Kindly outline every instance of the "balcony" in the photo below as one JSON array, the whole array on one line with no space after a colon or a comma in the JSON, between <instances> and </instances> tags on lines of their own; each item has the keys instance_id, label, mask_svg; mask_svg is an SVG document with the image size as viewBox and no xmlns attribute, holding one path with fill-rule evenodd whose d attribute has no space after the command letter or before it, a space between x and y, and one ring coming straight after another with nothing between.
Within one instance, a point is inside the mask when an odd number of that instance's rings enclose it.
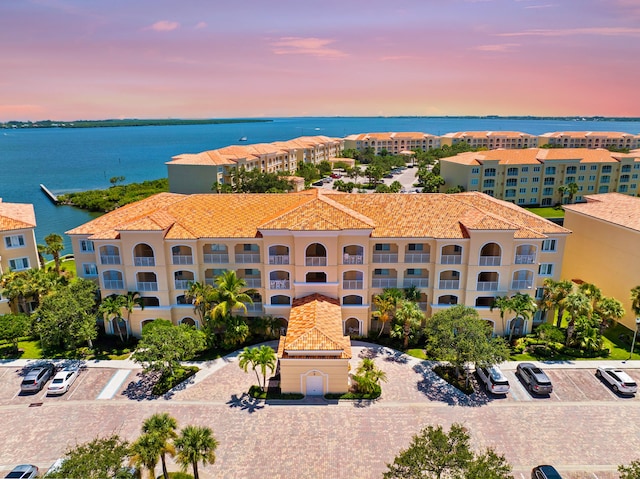
<instances>
[{"instance_id":1,"label":"balcony","mask_svg":"<svg viewBox=\"0 0 640 479\"><path fill-rule=\"evenodd\" d=\"M427 311L428 303L429 302L417 302L418 306L421 311L425 312Z\"/></svg>"},{"instance_id":2,"label":"balcony","mask_svg":"<svg viewBox=\"0 0 640 479\"><path fill-rule=\"evenodd\" d=\"M251 288L261 288L262 286L261 282L261 278L243 278L246 284L246 287Z\"/></svg>"},{"instance_id":3,"label":"balcony","mask_svg":"<svg viewBox=\"0 0 640 479\"><path fill-rule=\"evenodd\" d=\"M372 281L372 287L375 288L397 288L398 284L397 278L373 278Z\"/></svg>"},{"instance_id":4,"label":"balcony","mask_svg":"<svg viewBox=\"0 0 640 479\"><path fill-rule=\"evenodd\" d=\"M343 280L343 289L348 290L359 290L363 289L363 281L361 280Z\"/></svg>"},{"instance_id":5,"label":"balcony","mask_svg":"<svg viewBox=\"0 0 640 479\"><path fill-rule=\"evenodd\" d=\"M430 261L430 253L406 253L405 256L405 262L408 263L429 263Z\"/></svg>"},{"instance_id":6,"label":"balcony","mask_svg":"<svg viewBox=\"0 0 640 479\"><path fill-rule=\"evenodd\" d=\"M307 256L305 259L305 265L308 266L326 266L327 264L327 258L323 256L319 257L315 256L311 257L312 256Z\"/></svg>"},{"instance_id":7,"label":"balcony","mask_svg":"<svg viewBox=\"0 0 640 479\"><path fill-rule=\"evenodd\" d=\"M440 280L439 283L439 289L459 289L460 280Z\"/></svg>"},{"instance_id":8,"label":"balcony","mask_svg":"<svg viewBox=\"0 0 640 479\"><path fill-rule=\"evenodd\" d=\"M533 286L533 279L529 280L513 280L511 285L511 289L514 290L531 289Z\"/></svg>"},{"instance_id":9,"label":"balcony","mask_svg":"<svg viewBox=\"0 0 640 479\"><path fill-rule=\"evenodd\" d=\"M122 280L105 280L103 281L104 285L104 288L110 290L120 290L124 289L124 281Z\"/></svg>"},{"instance_id":10,"label":"balcony","mask_svg":"<svg viewBox=\"0 0 640 479\"><path fill-rule=\"evenodd\" d=\"M482 266L500 266L501 262L501 257L499 256L481 256L479 261L479 265Z\"/></svg>"},{"instance_id":11,"label":"balcony","mask_svg":"<svg viewBox=\"0 0 640 479\"><path fill-rule=\"evenodd\" d=\"M174 254L172 257L173 264L176 265L189 265L193 264L193 259L192 255L178 254Z\"/></svg>"},{"instance_id":12,"label":"balcony","mask_svg":"<svg viewBox=\"0 0 640 479\"><path fill-rule=\"evenodd\" d=\"M146 281L144 282L138 281L136 287L138 291L158 291L158 283L156 282L150 282Z\"/></svg>"},{"instance_id":13,"label":"balcony","mask_svg":"<svg viewBox=\"0 0 640 479\"><path fill-rule=\"evenodd\" d=\"M101 254L100 256L102 265L117 265L121 264L120 260L120 256L118 255Z\"/></svg>"},{"instance_id":14,"label":"balcony","mask_svg":"<svg viewBox=\"0 0 640 479\"><path fill-rule=\"evenodd\" d=\"M477 284L477 291L497 291L498 289L498 282L496 281L478 281Z\"/></svg>"},{"instance_id":15,"label":"balcony","mask_svg":"<svg viewBox=\"0 0 640 479\"><path fill-rule=\"evenodd\" d=\"M373 263L397 263L398 261L398 254L396 253L374 253L373 256Z\"/></svg>"},{"instance_id":16,"label":"balcony","mask_svg":"<svg viewBox=\"0 0 640 479\"><path fill-rule=\"evenodd\" d=\"M414 286L416 287L420 287L424 288L428 287L429 283L429 279L427 278L404 278L403 283L403 287L405 288L409 288Z\"/></svg>"},{"instance_id":17,"label":"balcony","mask_svg":"<svg viewBox=\"0 0 640 479\"><path fill-rule=\"evenodd\" d=\"M194 282L193 281L195 280L175 280L175 289L178 290L185 290L189 289L189 284Z\"/></svg>"},{"instance_id":18,"label":"balcony","mask_svg":"<svg viewBox=\"0 0 640 479\"><path fill-rule=\"evenodd\" d=\"M534 264L536 256L534 255L516 255L515 260L515 264Z\"/></svg>"},{"instance_id":19,"label":"balcony","mask_svg":"<svg viewBox=\"0 0 640 479\"><path fill-rule=\"evenodd\" d=\"M270 280L270 287L271 289L282 290L286 290L290 289L290 281L288 280Z\"/></svg>"},{"instance_id":20,"label":"balcony","mask_svg":"<svg viewBox=\"0 0 640 479\"><path fill-rule=\"evenodd\" d=\"M286 265L290 264L290 259L288 254L286 255L269 255L269 264L274 265Z\"/></svg>"},{"instance_id":21,"label":"balcony","mask_svg":"<svg viewBox=\"0 0 640 479\"><path fill-rule=\"evenodd\" d=\"M442 255L441 258L441 264L461 264L462 262L462 255L460 254L456 254L452 255Z\"/></svg>"},{"instance_id":22,"label":"balcony","mask_svg":"<svg viewBox=\"0 0 640 479\"><path fill-rule=\"evenodd\" d=\"M211 264L229 264L229 255L226 253L204 253L204 262Z\"/></svg>"},{"instance_id":23,"label":"balcony","mask_svg":"<svg viewBox=\"0 0 640 479\"><path fill-rule=\"evenodd\" d=\"M344 254L343 257L343 264L362 264L364 263L364 259L363 255L356 255Z\"/></svg>"},{"instance_id":24,"label":"balcony","mask_svg":"<svg viewBox=\"0 0 640 479\"><path fill-rule=\"evenodd\" d=\"M138 256L134 257L134 265L137 266L155 266L155 258L153 257L141 256Z\"/></svg>"},{"instance_id":25,"label":"balcony","mask_svg":"<svg viewBox=\"0 0 640 479\"><path fill-rule=\"evenodd\" d=\"M235 262L238 264L259 263L260 261L260 254L258 253L236 253L235 256Z\"/></svg>"},{"instance_id":26,"label":"balcony","mask_svg":"<svg viewBox=\"0 0 640 479\"><path fill-rule=\"evenodd\" d=\"M247 310L247 312L262 312L262 308L263 304L262 302L255 302L252 304L246 304Z\"/></svg>"}]
</instances>

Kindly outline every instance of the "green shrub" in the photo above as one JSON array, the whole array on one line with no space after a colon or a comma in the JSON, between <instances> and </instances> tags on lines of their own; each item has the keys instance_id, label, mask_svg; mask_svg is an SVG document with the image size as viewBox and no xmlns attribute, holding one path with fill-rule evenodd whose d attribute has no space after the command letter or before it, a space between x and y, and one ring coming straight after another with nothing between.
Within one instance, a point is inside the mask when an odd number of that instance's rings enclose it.
<instances>
[{"instance_id":1,"label":"green shrub","mask_svg":"<svg viewBox=\"0 0 640 479\"><path fill-rule=\"evenodd\" d=\"M159 396L163 395L171 389L195 374L200 369L196 366L187 366L174 369L174 376L170 375L168 370L164 371L156 383L153 387L152 391L154 395Z\"/></svg>"},{"instance_id":2,"label":"green shrub","mask_svg":"<svg viewBox=\"0 0 640 479\"><path fill-rule=\"evenodd\" d=\"M290 400L299 400L304 398L304 395L299 393L282 393L278 390L279 391L274 391L268 390L263 392L260 386L252 385L247 393L252 397L258 399L262 399L267 400L271 399Z\"/></svg>"},{"instance_id":3,"label":"green shrub","mask_svg":"<svg viewBox=\"0 0 640 479\"><path fill-rule=\"evenodd\" d=\"M169 478L172 479L193 479L193 475L183 472L178 471L176 472L168 472ZM164 476L162 474L158 476L157 475L157 479L163 479Z\"/></svg>"},{"instance_id":4,"label":"green shrub","mask_svg":"<svg viewBox=\"0 0 640 479\"><path fill-rule=\"evenodd\" d=\"M371 393L348 392L346 393L329 393L324 396L327 399L332 399L355 400L374 400L380 397L381 393L381 389L380 385L376 385L375 390Z\"/></svg>"},{"instance_id":5,"label":"green shrub","mask_svg":"<svg viewBox=\"0 0 640 479\"><path fill-rule=\"evenodd\" d=\"M470 382L467 388L466 378L465 374L457 375L454 367L450 366L437 365L432 369L435 373L447 382L466 394L472 394L474 391L472 384Z\"/></svg>"},{"instance_id":6,"label":"green shrub","mask_svg":"<svg viewBox=\"0 0 640 479\"><path fill-rule=\"evenodd\" d=\"M549 342L554 342L561 343L565 340L565 335L564 331L552 324L548 323L545 323L538 326L535 330L535 335L541 340Z\"/></svg>"}]
</instances>

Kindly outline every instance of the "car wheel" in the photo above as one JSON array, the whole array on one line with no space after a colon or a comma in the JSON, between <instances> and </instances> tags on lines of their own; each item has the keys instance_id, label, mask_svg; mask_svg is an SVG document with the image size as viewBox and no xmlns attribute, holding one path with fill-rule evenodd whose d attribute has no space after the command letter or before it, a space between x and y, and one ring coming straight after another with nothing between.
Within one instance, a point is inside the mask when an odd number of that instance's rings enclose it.
<instances>
[{"instance_id":1,"label":"car wheel","mask_svg":"<svg viewBox=\"0 0 640 479\"><path fill-rule=\"evenodd\" d=\"M618 393L620 392L618 387L617 385L613 385L612 388L614 392Z\"/></svg>"},{"instance_id":2,"label":"car wheel","mask_svg":"<svg viewBox=\"0 0 640 479\"><path fill-rule=\"evenodd\" d=\"M602 376L602 374L600 370L596 370L596 371L595 375L599 378L603 377Z\"/></svg>"}]
</instances>

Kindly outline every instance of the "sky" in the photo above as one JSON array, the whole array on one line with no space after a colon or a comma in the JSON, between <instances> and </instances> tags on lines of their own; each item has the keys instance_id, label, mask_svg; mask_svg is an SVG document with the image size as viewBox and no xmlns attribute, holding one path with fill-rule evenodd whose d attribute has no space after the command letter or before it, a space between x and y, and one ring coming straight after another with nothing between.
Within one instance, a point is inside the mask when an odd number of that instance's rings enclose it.
<instances>
[{"instance_id":1,"label":"sky","mask_svg":"<svg viewBox=\"0 0 640 479\"><path fill-rule=\"evenodd\" d=\"M0 0L0 120L65 120L123 118L215 118L309 116L483 115L590 116L640 116L640 0L132 0Z\"/></svg>"}]
</instances>

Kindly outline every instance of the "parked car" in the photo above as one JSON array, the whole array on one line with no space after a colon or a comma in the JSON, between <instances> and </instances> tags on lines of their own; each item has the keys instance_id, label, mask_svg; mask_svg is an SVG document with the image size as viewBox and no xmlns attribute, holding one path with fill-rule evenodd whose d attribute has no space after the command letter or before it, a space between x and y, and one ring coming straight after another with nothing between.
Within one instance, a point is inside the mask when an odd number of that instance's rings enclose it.
<instances>
[{"instance_id":1,"label":"parked car","mask_svg":"<svg viewBox=\"0 0 640 479\"><path fill-rule=\"evenodd\" d=\"M627 394L635 394L637 391L637 384L627 373L620 369L609 367L598 367L596 371L596 376L607 382L616 393Z\"/></svg>"},{"instance_id":2,"label":"parked car","mask_svg":"<svg viewBox=\"0 0 640 479\"><path fill-rule=\"evenodd\" d=\"M49 379L52 377L55 371L55 366L51 363L47 362L32 368L25 376L21 384L21 392L37 392L41 390Z\"/></svg>"},{"instance_id":3,"label":"parked car","mask_svg":"<svg viewBox=\"0 0 640 479\"><path fill-rule=\"evenodd\" d=\"M553 389L551 381L544 371L540 368L531 363L519 363L517 366L516 373L525 384L527 388L531 393L540 394L551 394Z\"/></svg>"},{"instance_id":4,"label":"parked car","mask_svg":"<svg viewBox=\"0 0 640 479\"><path fill-rule=\"evenodd\" d=\"M488 391L494 394L506 394L510 391L510 386L508 381L499 368L500 367L493 365L495 366L476 366L476 372L481 381L484 383Z\"/></svg>"},{"instance_id":5,"label":"parked car","mask_svg":"<svg viewBox=\"0 0 640 479\"><path fill-rule=\"evenodd\" d=\"M60 395L66 393L77 378L78 376L78 371L77 367L70 366L58 372L48 386L47 391L47 395Z\"/></svg>"},{"instance_id":6,"label":"parked car","mask_svg":"<svg viewBox=\"0 0 640 479\"><path fill-rule=\"evenodd\" d=\"M553 466L549 465L540 465L533 468L531 474L531 479L562 479L561 475L558 472Z\"/></svg>"},{"instance_id":7,"label":"parked car","mask_svg":"<svg viewBox=\"0 0 640 479\"><path fill-rule=\"evenodd\" d=\"M324 182L321 180L318 181L314 182L311 184L314 186L323 186Z\"/></svg>"},{"instance_id":8,"label":"parked car","mask_svg":"<svg viewBox=\"0 0 640 479\"><path fill-rule=\"evenodd\" d=\"M5 479L29 479L37 477L39 470L35 465L23 464L15 467L10 473L5 476Z\"/></svg>"}]
</instances>

